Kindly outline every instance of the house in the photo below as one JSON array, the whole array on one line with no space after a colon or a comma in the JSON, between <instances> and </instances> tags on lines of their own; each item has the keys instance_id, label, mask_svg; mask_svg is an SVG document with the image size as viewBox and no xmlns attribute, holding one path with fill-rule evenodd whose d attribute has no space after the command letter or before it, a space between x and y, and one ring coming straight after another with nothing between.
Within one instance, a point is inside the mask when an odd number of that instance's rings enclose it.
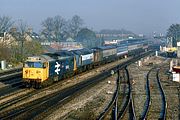
<instances>
[{"instance_id":1,"label":"house","mask_svg":"<svg viewBox=\"0 0 180 120\"><path fill-rule=\"evenodd\" d=\"M5 45L8 47L9 46L10 47L12 45L17 45L18 43L18 42L14 36L10 33L7 33L5 32L0 34L4 34L4 35L0 37L0 44Z\"/></svg>"},{"instance_id":2,"label":"house","mask_svg":"<svg viewBox=\"0 0 180 120\"><path fill-rule=\"evenodd\" d=\"M6 45L10 47L12 45L19 45L17 44L23 41L21 40L27 41L31 41L36 40L40 41L40 38L38 34L34 32L30 31L26 32L22 37L22 34L19 32L17 32L16 28L12 28L11 27L10 32L8 32L0 33L0 44Z\"/></svg>"}]
</instances>

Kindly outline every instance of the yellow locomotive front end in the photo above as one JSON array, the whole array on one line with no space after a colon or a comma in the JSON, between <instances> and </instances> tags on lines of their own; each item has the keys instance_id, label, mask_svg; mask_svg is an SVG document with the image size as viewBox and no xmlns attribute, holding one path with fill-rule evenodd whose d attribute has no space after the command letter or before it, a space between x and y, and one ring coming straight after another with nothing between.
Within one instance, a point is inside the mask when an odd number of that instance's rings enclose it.
<instances>
[{"instance_id":1,"label":"yellow locomotive front end","mask_svg":"<svg viewBox=\"0 0 180 120\"><path fill-rule=\"evenodd\" d=\"M48 78L48 62L39 57L28 57L25 63L24 62L23 73L23 79L26 84L26 86L32 86L36 88L39 88L40 87L42 82L46 81Z\"/></svg>"}]
</instances>

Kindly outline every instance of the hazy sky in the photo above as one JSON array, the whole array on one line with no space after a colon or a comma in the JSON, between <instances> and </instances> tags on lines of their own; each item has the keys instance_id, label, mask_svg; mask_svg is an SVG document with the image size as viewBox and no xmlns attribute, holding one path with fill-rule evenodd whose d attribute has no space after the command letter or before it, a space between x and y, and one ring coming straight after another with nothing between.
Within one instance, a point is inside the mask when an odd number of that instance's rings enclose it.
<instances>
[{"instance_id":1,"label":"hazy sky","mask_svg":"<svg viewBox=\"0 0 180 120\"><path fill-rule=\"evenodd\" d=\"M12 17L14 21L15 20L21 19L25 21L30 25L37 31L41 29L41 22L48 17L52 17L56 15L59 15L69 20L74 14L79 15L84 21L86 26L96 31L103 29L119 29L124 28L133 32L138 33L142 33L149 34L153 32L153 31L165 33L169 26L174 23L180 23L180 0L0 0L0 16L5 15Z\"/></svg>"}]
</instances>

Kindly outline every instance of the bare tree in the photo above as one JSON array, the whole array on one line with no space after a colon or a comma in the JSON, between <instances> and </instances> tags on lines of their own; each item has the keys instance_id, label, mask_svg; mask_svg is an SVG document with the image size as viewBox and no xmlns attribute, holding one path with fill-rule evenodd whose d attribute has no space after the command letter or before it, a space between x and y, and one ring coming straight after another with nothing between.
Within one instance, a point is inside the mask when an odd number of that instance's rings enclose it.
<instances>
[{"instance_id":1,"label":"bare tree","mask_svg":"<svg viewBox=\"0 0 180 120\"><path fill-rule=\"evenodd\" d=\"M66 28L66 20L60 16L55 16L54 19L54 32L55 40L58 40L59 41L64 39Z\"/></svg>"},{"instance_id":2,"label":"bare tree","mask_svg":"<svg viewBox=\"0 0 180 120\"><path fill-rule=\"evenodd\" d=\"M17 24L17 31L23 36L25 36L28 31L28 27L27 23L22 21L23 20L19 20Z\"/></svg>"},{"instance_id":3,"label":"bare tree","mask_svg":"<svg viewBox=\"0 0 180 120\"><path fill-rule=\"evenodd\" d=\"M18 47L13 47L19 49L20 52L14 53L15 54L19 54L17 59L21 58L20 59L20 61L23 62L24 57L24 53L26 50L24 47L24 43L26 40L28 30L28 26L27 23L22 21L23 20L18 20L16 26L17 31L14 33L11 34L16 38L16 39L18 43ZM18 51L17 49L16 51Z\"/></svg>"},{"instance_id":4,"label":"bare tree","mask_svg":"<svg viewBox=\"0 0 180 120\"><path fill-rule=\"evenodd\" d=\"M2 16L2 18L0 15L0 33L5 32L7 32L12 26L14 22L12 21L10 17L6 16Z\"/></svg>"},{"instance_id":5,"label":"bare tree","mask_svg":"<svg viewBox=\"0 0 180 120\"><path fill-rule=\"evenodd\" d=\"M70 35L74 40L75 38L82 27L83 23L84 23L82 19L81 20L80 16L76 15L75 14L69 22L69 31Z\"/></svg>"},{"instance_id":6,"label":"bare tree","mask_svg":"<svg viewBox=\"0 0 180 120\"><path fill-rule=\"evenodd\" d=\"M8 32L10 28L13 24L14 23L11 19L10 17L6 16L0 16L0 34L1 34L0 38L1 36L0 41L0 60L4 59L8 61L9 61L9 59L11 55L9 46L12 44L8 41L7 42L6 35L5 36L4 32Z\"/></svg>"},{"instance_id":7,"label":"bare tree","mask_svg":"<svg viewBox=\"0 0 180 120\"><path fill-rule=\"evenodd\" d=\"M58 15L54 17L49 17L45 20L42 23L42 27L43 27L41 35L42 34L46 39L50 40L49 41L53 39L57 41L64 40L69 37L72 37L74 40L80 30L83 24L83 20L77 15L73 16L71 20L67 21L62 17Z\"/></svg>"},{"instance_id":8,"label":"bare tree","mask_svg":"<svg viewBox=\"0 0 180 120\"><path fill-rule=\"evenodd\" d=\"M12 58L17 58L13 61L18 61L19 63L19 61L23 62L23 60L27 57L31 55L37 55L41 53L42 52L42 48L38 40L34 39L30 39L30 40L29 42L28 38L31 37L31 32L29 32L29 27L27 23L22 21L23 20L19 20L17 23L16 27L17 29L17 33L16 31L13 35L16 39L18 41L18 45L16 45L12 46L12 50L14 50L11 52L15 52L13 54L14 57Z\"/></svg>"},{"instance_id":9,"label":"bare tree","mask_svg":"<svg viewBox=\"0 0 180 120\"><path fill-rule=\"evenodd\" d=\"M53 18L49 17L47 19L43 21L41 25L42 25L43 28L41 34L44 35L45 38L48 39L49 42L52 38L53 30L54 29L53 26L54 28Z\"/></svg>"},{"instance_id":10,"label":"bare tree","mask_svg":"<svg viewBox=\"0 0 180 120\"><path fill-rule=\"evenodd\" d=\"M42 35L44 35L46 39L50 40L49 41L53 39L57 41L59 41L63 39L64 39L66 33L66 29L67 23L65 19L63 17L59 16L56 16L52 18L50 17L49 17L45 20L42 22L42 27L43 27L42 31Z\"/></svg>"}]
</instances>

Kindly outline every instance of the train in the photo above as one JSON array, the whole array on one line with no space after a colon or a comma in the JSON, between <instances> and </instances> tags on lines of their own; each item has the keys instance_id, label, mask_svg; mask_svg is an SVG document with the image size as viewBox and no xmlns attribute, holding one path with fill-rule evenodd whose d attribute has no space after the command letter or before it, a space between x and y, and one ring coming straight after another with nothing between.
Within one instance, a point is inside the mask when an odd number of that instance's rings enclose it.
<instances>
[{"instance_id":1,"label":"train","mask_svg":"<svg viewBox=\"0 0 180 120\"><path fill-rule=\"evenodd\" d=\"M74 50L62 50L52 53L46 53L38 56L34 56L28 57L27 58L24 63L23 68L23 82L26 87L30 87L39 88L46 86L47 86L52 83L66 78L71 77L74 75L93 68L97 66L111 62L126 56L135 55L148 50L148 45L147 41L142 40L140 41L123 41L120 43L115 45L111 45L98 47L90 48L92 49L85 48Z\"/></svg>"}]
</instances>

